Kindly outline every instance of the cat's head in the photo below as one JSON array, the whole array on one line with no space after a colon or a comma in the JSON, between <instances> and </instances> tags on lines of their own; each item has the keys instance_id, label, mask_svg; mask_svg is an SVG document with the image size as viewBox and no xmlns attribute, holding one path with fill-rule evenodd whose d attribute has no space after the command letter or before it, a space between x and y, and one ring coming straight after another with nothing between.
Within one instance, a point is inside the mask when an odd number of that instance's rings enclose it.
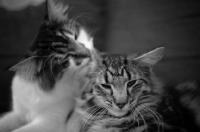
<instances>
[{"instance_id":1,"label":"cat's head","mask_svg":"<svg viewBox=\"0 0 200 132\"><path fill-rule=\"evenodd\" d=\"M69 9L68 5L64 5L64 3L58 2L56 4L55 0L47 0L47 8L48 12L43 23L40 27L36 37L32 45L26 54L23 60L18 63L10 68L10 70L15 71L20 74L25 76L25 78L39 81L40 85L44 88L52 88L56 81L60 79L64 72L70 71L69 66L72 65L75 67L80 67L86 64L86 59L88 63L91 58L91 51L93 47L93 39L86 31L82 26L75 21L75 18L69 19L68 17Z\"/></svg>"},{"instance_id":2,"label":"cat's head","mask_svg":"<svg viewBox=\"0 0 200 132\"><path fill-rule=\"evenodd\" d=\"M160 100L160 96L162 93L162 86L158 79L154 75L152 71L152 66L158 62L162 57L162 53L164 48L161 47L144 54L140 55L133 55L129 56L125 55L103 55L101 61L98 65L93 73L88 74L89 80L84 89L82 97L83 100L87 100L87 105L91 108L96 105L98 109L101 109L103 114L102 107L107 113L107 114L117 118L129 116L134 113L138 114L142 114L145 110L147 111L150 107L155 106ZM98 112L93 112L89 111L94 115Z\"/></svg>"}]
</instances>

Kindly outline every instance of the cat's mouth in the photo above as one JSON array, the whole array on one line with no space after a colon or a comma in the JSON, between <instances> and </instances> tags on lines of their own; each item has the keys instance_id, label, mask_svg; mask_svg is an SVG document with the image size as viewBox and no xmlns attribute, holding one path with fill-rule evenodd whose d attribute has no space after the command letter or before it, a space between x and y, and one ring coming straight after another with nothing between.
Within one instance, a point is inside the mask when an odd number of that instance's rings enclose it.
<instances>
[{"instance_id":1,"label":"cat's mouth","mask_svg":"<svg viewBox=\"0 0 200 132\"><path fill-rule=\"evenodd\" d=\"M109 114L108 115L115 118L123 118L127 117L131 115L131 112L130 111L122 112L115 112L111 111L107 113Z\"/></svg>"}]
</instances>

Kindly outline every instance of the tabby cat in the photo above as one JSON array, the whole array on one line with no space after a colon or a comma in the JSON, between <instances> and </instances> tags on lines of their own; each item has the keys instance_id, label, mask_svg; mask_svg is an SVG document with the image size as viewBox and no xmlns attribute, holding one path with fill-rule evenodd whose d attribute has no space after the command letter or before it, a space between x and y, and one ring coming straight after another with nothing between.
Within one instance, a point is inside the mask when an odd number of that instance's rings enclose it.
<instances>
[{"instance_id":1,"label":"tabby cat","mask_svg":"<svg viewBox=\"0 0 200 132\"><path fill-rule=\"evenodd\" d=\"M113 55L105 54L100 57L99 58L97 66L94 71L87 74L88 81L82 84L82 94L77 100L77 107L76 111L81 115L82 121L80 128L80 132L164 132L200 132L200 91L194 83L188 83L182 84L172 89L163 87L161 82L154 74L151 67L158 62L162 57L164 48L162 47L141 55L133 55L129 56L125 55Z\"/></svg>"},{"instance_id":2,"label":"tabby cat","mask_svg":"<svg viewBox=\"0 0 200 132\"><path fill-rule=\"evenodd\" d=\"M33 44L25 56L24 59L9 69L16 72L12 82L12 99L13 101L12 110L6 114L4 114L0 120L0 132L66 132L66 125L68 117L73 109L75 102L74 98L77 94L79 90L79 81L94 65L92 54L92 37L87 33L85 29L78 24L75 20L76 18L68 19L68 6L65 6L61 3L56 3L52 0L47 1L48 10L48 14L40 28L36 38Z\"/></svg>"}]
</instances>

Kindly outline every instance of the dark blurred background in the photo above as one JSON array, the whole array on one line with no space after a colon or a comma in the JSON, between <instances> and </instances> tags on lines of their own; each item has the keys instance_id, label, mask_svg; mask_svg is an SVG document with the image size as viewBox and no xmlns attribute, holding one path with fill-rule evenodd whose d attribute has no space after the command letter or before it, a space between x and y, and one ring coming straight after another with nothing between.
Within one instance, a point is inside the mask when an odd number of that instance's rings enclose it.
<instances>
[{"instance_id":1,"label":"dark blurred background","mask_svg":"<svg viewBox=\"0 0 200 132\"><path fill-rule=\"evenodd\" d=\"M95 45L100 51L116 53L130 53L145 52L161 46L165 46L165 51L164 58L153 68L157 75L168 86L174 86L179 83L186 81L194 80L199 81L200 79L200 22L200 0L64 0L73 8L69 11L71 17L78 14L80 15L78 21L84 25L95 31L94 41ZM10 88L12 77L14 73L5 69L19 61L23 56L25 52L30 46L46 13L45 8L45 3L32 0L32 2L27 2L30 0L0 0L0 70L0 81L1 85L0 96L0 113L7 111L10 107L11 93Z\"/></svg>"}]
</instances>

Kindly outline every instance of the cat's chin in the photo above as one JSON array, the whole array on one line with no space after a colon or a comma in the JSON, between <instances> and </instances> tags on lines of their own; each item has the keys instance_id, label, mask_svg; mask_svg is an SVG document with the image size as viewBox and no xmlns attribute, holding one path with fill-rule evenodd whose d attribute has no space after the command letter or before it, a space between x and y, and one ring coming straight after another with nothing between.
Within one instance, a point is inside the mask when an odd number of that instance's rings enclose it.
<instances>
[{"instance_id":1,"label":"cat's chin","mask_svg":"<svg viewBox=\"0 0 200 132\"><path fill-rule=\"evenodd\" d=\"M116 117L123 117L127 115L128 111L123 110L119 110L111 109L107 111L109 112L109 114Z\"/></svg>"}]
</instances>

